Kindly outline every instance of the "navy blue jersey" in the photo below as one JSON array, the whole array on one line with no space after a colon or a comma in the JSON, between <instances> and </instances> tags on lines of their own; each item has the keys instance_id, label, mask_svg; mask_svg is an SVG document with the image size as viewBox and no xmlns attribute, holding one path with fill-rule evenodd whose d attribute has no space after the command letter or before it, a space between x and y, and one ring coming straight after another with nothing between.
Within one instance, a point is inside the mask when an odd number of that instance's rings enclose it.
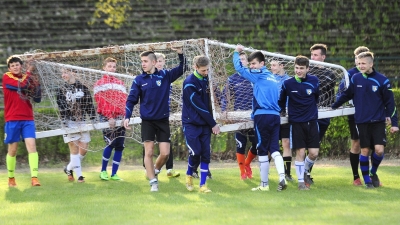
<instances>
[{"instance_id":1,"label":"navy blue jersey","mask_svg":"<svg viewBox=\"0 0 400 225\"><path fill-rule=\"evenodd\" d=\"M224 88L222 93L221 100L221 110L226 111L229 107L229 103L233 101L233 110L251 110L252 108L253 88L251 83L243 77L236 73L229 77L227 83Z\"/></svg>"},{"instance_id":2,"label":"navy blue jersey","mask_svg":"<svg viewBox=\"0 0 400 225\"><path fill-rule=\"evenodd\" d=\"M319 82L317 77L307 74L305 78L291 78L285 81L282 86L282 89L279 100L279 105L284 112L287 103L288 106L288 119L290 123L297 122L307 122L319 119L318 118L318 109L317 105L319 98Z\"/></svg>"},{"instance_id":3,"label":"navy blue jersey","mask_svg":"<svg viewBox=\"0 0 400 225\"><path fill-rule=\"evenodd\" d=\"M171 87L170 85L184 73L184 59L183 54L178 54L180 62L180 65L170 70L157 70L152 74L143 73L135 78L132 84L126 103L126 109L125 118L130 118L132 115L133 106L140 102L140 117L145 120L157 120L169 118L169 98Z\"/></svg>"},{"instance_id":4,"label":"navy blue jersey","mask_svg":"<svg viewBox=\"0 0 400 225\"><path fill-rule=\"evenodd\" d=\"M209 106L210 98L209 93L209 89L208 78L200 75L195 71L194 73L188 76L185 80L183 84L183 92L182 99L183 97L182 114L182 124L203 125L209 125L212 129L216 124L216 123L211 112L212 112Z\"/></svg>"},{"instance_id":5,"label":"navy blue jersey","mask_svg":"<svg viewBox=\"0 0 400 225\"><path fill-rule=\"evenodd\" d=\"M383 75L374 70L371 74L356 73L351 78L349 87L332 106L333 110L337 108L347 101L353 99L353 103L355 107L355 123L359 124L362 123L369 123L384 122L387 116L388 117L392 118L393 126L397 127L397 114L391 85L388 79Z\"/></svg>"}]
</instances>

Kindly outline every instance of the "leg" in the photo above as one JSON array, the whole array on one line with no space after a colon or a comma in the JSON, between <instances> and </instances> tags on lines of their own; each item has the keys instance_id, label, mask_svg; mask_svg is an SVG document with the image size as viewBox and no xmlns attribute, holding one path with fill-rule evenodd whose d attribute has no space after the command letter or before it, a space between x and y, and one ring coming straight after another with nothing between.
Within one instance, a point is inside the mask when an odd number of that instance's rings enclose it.
<instances>
[{"instance_id":1,"label":"leg","mask_svg":"<svg viewBox=\"0 0 400 225\"><path fill-rule=\"evenodd\" d=\"M238 164L240 171L241 179L243 180L247 179L247 175L245 169L245 150L247 143L247 135L245 135L240 132L235 132L236 150L236 155ZM244 130L241 132L245 132Z\"/></svg>"},{"instance_id":2,"label":"leg","mask_svg":"<svg viewBox=\"0 0 400 225\"><path fill-rule=\"evenodd\" d=\"M206 186L207 177L209 172L209 167L211 155L211 150L210 146L211 142L211 132L209 127L203 125L201 134L199 139L200 143L200 188L200 192L207 193L212 191Z\"/></svg>"},{"instance_id":3,"label":"leg","mask_svg":"<svg viewBox=\"0 0 400 225\"><path fill-rule=\"evenodd\" d=\"M257 141L255 136L254 129L253 129L248 132L248 138L251 143L251 147L248 152L244 164L247 177L247 178L251 179L253 178L252 174L251 163L257 155Z\"/></svg>"},{"instance_id":4,"label":"leg","mask_svg":"<svg viewBox=\"0 0 400 225\"><path fill-rule=\"evenodd\" d=\"M16 166L16 156L18 144L18 142L16 142L8 144L8 152L6 157L6 161L8 174L9 179L8 183L9 187L13 187L17 186L14 175Z\"/></svg>"},{"instance_id":5,"label":"leg","mask_svg":"<svg viewBox=\"0 0 400 225\"><path fill-rule=\"evenodd\" d=\"M174 170L173 167L173 162L174 158L172 149L172 145L170 143L170 152L167 162L166 161L167 177L173 178L171 177L179 177L180 175L180 173Z\"/></svg>"},{"instance_id":6,"label":"leg","mask_svg":"<svg viewBox=\"0 0 400 225\"><path fill-rule=\"evenodd\" d=\"M150 181L155 180L155 174L153 161L152 156L153 158L154 145L154 141L145 141L144 144L145 152L145 156L144 160L146 172L148 177Z\"/></svg>"},{"instance_id":7,"label":"leg","mask_svg":"<svg viewBox=\"0 0 400 225\"><path fill-rule=\"evenodd\" d=\"M356 125L355 126L354 116L349 116L348 122L350 133L351 141L350 158L349 156L353 175L353 185L357 186L362 185L361 180L360 182L360 177L358 169L359 169L359 165L360 151L361 151L360 146L358 131Z\"/></svg>"},{"instance_id":8,"label":"leg","mask_svg":"<svg viewBox=\"0 0 400 225\"><path fill-rule=\"evenodd\" d=\"M25 144L28 152L29 158L29 162L31 173L31 177L36 178L37 178L38 174L38 165L39 161L38 154L36 150L36 145L35 138L25 138ZM40 185L37 181L37 184L33 186L40 186Z\"/></svg>"},{"instance_id":9,"label":"leg","mask_svg":"<svg viewBox=\"0 0 400 225\"><path fill-rule=\"evenodd\" d=\"M297 178L298 178L298 186L299 190L309 190L309 187L306 186L304 180L304 171L305 173L304 167L305 149L306 148L301 148L296 150L295 166Z\"/></svg>"},{"instance_id":10,"label":"leg","mask_svg":"<svg viewBox=\"0 0 400 225\"><path fill-rule=\"evenodd\" d=\"M291 169L292 155L292 151L290 147L290 142L289 138L283 138L281 139L283 151L283 160L284 162L286 179L290 181L292 181L293 180L291 176Z\"/></svg>"}]
</instances>

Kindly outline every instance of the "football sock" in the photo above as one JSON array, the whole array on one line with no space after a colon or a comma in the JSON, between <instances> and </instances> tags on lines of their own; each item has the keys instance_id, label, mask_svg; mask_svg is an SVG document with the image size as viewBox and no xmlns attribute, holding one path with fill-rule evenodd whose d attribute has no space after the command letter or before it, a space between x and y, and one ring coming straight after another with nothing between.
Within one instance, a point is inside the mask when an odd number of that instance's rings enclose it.
<instances>
[{"instance_id":1,"label":"football sock","mask_svg":"<svg viewBox=\"0 0 400 225\"><path fill-rule=\"evenodd\" d=\"M250 165L253 160L257 155L254 154L250 151L249 150L247 156L245 160L245 165Z\"/></svg>"},{"instance_id":2,"label":"football sock","mask_svg":"<svg viewBox=\"0 0 400 225\"><path fill-rule=\"evenodd\" d=\"M81 162L82 162L85 157L84 155L79 154L79 158Z\"/></svg>"},{"instance_id":3,"label":"football sock","mask_svg":"<svg viewBox=\"0 0 400 225\"><path fill-rule=\"evenodd\" d=\"M10 178L14 177L14 174L16 166L16 156L13 156L13 157L8 154L7 153L6 160L8 175L9 179Z\"/></svg>"},{"instance_id":4,"label":"football sock","mask_svg":"<svg viewBox=\"0 0 400 225\"><path fill-rule=\"evenodd\" d=\"M290 156L287 156L283 157L283 159L285 167L285 174L287 175L291 175L291 167L292 157Z\"/></svg>"},{"instance_id":5,"label":"football sock","mask_svg":"<svg viewBox=\"0 0 400 225\"><path fill-rule=\"evenodd\" d=\"M279 181L283 181L281 180L285 179L285 172L283 159L280 153L276 151L277 152L272 153L271 156L274 160L275 165L279 176Z\"/></svg>"},{"instance_id":6,"label":"football sock","mask_svg":"<svg viewBox=\"0 0 400 225\"><path fill-rule=\"evenodd\" d=\"M259 160L260 172L260 176L261 180L260 185L261 186L263 187L268 186L269 176L269 157L267 156L259 156Z\"/></svg>"},{"instance_id":7,"label":"football sock","mask_svg":"<svg viewBox=\"0 0 400 225\"><path fill-rule=\"evenodd\" d=\"M121 161L122 155L122 151L118 150L117 149L114 153L112 164L112 172L111 176L115 175L117 172Z\"/></svg>"},{"instance_id":8,"label":"football sock","mask_svg":"<svg viewBox=\"0 0 400 225\"><path fill-rule=\"evenodd\" d=\"M72 170L73 168L73 166L72 159L74 155L72 154L70 154L70 161L68 165L67 166L67 170Z\"/></svg>"},{"instance_id":9,"label":"football sock","mask_svg":"<svg viewBox=\"0 0 400 225\"><path fill-rule=\"evenodd\" d=\"M193 171L196 170L197 170L197 164L196 166L193 161L193 157L191 156L189 156L188 159L188 165L186 175L190 175L191 176L193 175ZM195 165L196 167L194 167Z\"/></svg>"},{"instance_id":10,"label":"football sock","mask_svg":"<svg viewBox=\"0 0 400 225\"><path fill-rule=\"evenodd\" d=\"M72 155L71 158L71 162L73 171L74 171L78 178L81 176L82 176L81 164L80 155Z\"/></svg>"},{"instance_id":11,"label":"football sock","mask_svg":"<svg viewBox=\"0 0 400 225\"><path fill-rule=\"evenodd\" d=\"M305 158L305 164L304 168L305 172L309 173L311 172L311 168L312 168L315 162L316 161L311 160L308 156Z\"/></svg>"},{"instance_id":12,"label":"football sock","mask_svg":"<svg viewBox=\"0 0 400 225\"><path fill-rule=\"evenodd\" d=\"M365 184L370 183L372 183L369 174L369 158L368 156L364 156L360 154L359 160L360 164L360 168L364 181Z\"/></svg>"},{"instance_id":13,"label":"football sock","mask_svg":"<svg viewBox=\"0 0 400 225\"><path fill-rule=\"evenodd\" d=\"M32 153L29 153L28 156L29 166L30 164L31 177L37 177L38 175L38 166L39 160L38 153L36 152Z\"/></svg>"},{"instance_id":14,"label":"football sock","mask_svg":"<svg viewBox=\"0 0 400 225\"><path fill-rule=\"evenodd\" d=\"M200 187L204 185L205 185L209 169L209 164L204 162L201 162L200 165Z\"/></svg>"},{"instance_id":15,"label":"football sock","mask_svg":"<svg viewBox=\"0 0 400 225\"><path fill-rule=\"evenodd\" d=\"M101 171L106 171L107 169L108 163L111 156L111 153L113 148L111 146L107 145L104 149L103 153L102 162L102 166Z\"/></svg>"},{"instance_id":16,"label":"football sock","mask_svg":"<svg viewBox=\"0 0 400 225\"><path fill-rule=\"evenodd\" d=\"M296 173L298 180L299 183L303 182L304 184L304 161L300 162L301 161L295 161L295 165Z\"/></svg>"},{"instance_id":17,"label":"football sock","mask_svg":"<svg viewBox=\"0 0 400 225\"><path fill-rule=\"evenodd\" d=\"M358 170L359 160L359 154L355 154L351 152L350 153L350 162L353 174L353 179L355 180L359 178L360 178Z\"/></svg>"},{"instance_id":18,"label":"football sock","mask_svg":"<svg viewBox=\"0 0 400 225\"><path fill-rule=\"evenodd\" d=\"M371 167L370 173L372 174L376 174L377 171L379 166L382 161L384 157L384 154L381 155L383 156L379 156L374 152L371 157L372 166Z\"/></svg>"},{"instance_id":19,"label":"football sock","mask_svg":"<svg viewBox=\"0 0 400 225\"><path fill-rule=\"evenodd\" d=\"M240 172L241 174L245 174L244 161L245 163L245 155L240 153L236 153L237 161L239 166Z\"/></svg>"}]
</instances>

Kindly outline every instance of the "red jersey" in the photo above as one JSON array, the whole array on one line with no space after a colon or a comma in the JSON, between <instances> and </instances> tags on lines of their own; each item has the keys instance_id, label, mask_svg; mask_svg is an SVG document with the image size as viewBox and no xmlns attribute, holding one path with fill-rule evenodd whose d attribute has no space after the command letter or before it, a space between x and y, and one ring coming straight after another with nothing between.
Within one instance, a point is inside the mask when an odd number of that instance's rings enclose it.
<instances>
[{"instance_id":1,"label":"red jersey","mask_svg":"<svg viewBox=\"0 0 400 225\"><path fill-rule=\"evenodd\" d=\"M30 120L34 120L32 105L30 101L30 98L27 94L26 90L31 89L30 80L31 73L17 75L10 73L12 72L8 72L3 75L2 85L4 96L4 102L5 120L6 122L11 121Z\"/></svg>"},{"instance_id":2,"label":"red jersey","mask_svg":"<svg viewBox=\"0 0 400 225\"><path fill-rule=\"evenodd\" d=\"M108 118L115 118L119 116L125 116L125 105L127 97L127 93L126 88L123 82L115 77L108 75L104 75L101 79L96 82L94 86L94 96L97 103L97 112L102 115Z\"/></svg>"}]
</instances>

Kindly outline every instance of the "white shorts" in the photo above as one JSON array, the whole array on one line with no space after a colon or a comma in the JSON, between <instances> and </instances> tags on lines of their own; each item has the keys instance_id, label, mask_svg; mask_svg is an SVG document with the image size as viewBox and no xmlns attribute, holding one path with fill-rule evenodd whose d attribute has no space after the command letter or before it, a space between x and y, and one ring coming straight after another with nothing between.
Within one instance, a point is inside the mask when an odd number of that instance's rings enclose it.
<instances>
[{"instance_id":1,"label":"white shorts","mask_svg":"<svg viewBox=\"0 0 400 225\"><path fill-rule=\"evenodd\" d=\"M89 143L91 140L89 131L80 131L82 132L63 134L64 143L68 143L74 141L79 141L83 143ZM67 123L67 130L70 129L78 129L85 126L85 123L83 122L69 121Z\"/></svg>"}]
</instances>

